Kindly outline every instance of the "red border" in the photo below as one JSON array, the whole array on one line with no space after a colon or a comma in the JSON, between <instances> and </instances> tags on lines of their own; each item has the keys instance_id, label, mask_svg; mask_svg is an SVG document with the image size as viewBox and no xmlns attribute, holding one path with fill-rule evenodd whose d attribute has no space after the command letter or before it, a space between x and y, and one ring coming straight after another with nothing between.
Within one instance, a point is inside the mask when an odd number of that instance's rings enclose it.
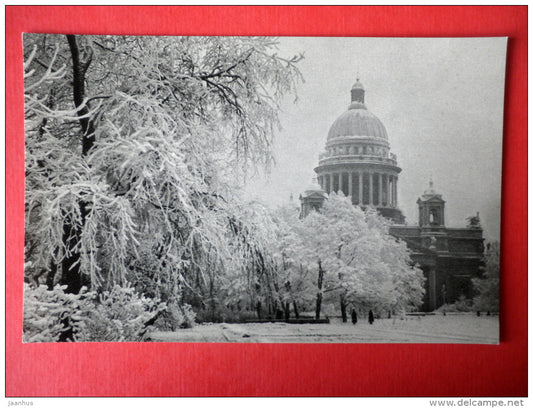
<instances>
[{"instance_id":1,"label":"red border","mask_svg":"<svg viewBox=\"0 0 533 408\"><path fill-rule=\"evenodd\" d=\"M280 6L112 7L63 7L7 6L6 11L6 378L6 396L436 396L527 396L527 46L527 6L447 6L284 7ZM474 345L387 345L369 344L345 345L187 344L21 344L22 321L23 197L24 163L21 34L26 32L199 35L402 36L509 36L505 115L502 241L502 343L498 346Z\"/></svg>"}]
</instances>

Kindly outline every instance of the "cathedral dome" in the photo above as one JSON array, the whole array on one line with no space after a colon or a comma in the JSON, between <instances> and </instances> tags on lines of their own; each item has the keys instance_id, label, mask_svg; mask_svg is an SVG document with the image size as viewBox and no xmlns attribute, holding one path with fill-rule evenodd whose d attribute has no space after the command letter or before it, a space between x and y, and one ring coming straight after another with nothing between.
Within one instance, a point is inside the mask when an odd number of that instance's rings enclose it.
<instances>
[{"instance_id":1,"label":"cathedral dome","mask_svg":"<svg viewBox=\"0 0 533 408\"><path fill-rule=\"evenodd\" d=\"M349 136L360 136L381 139L387 141L388 137L385 127L379 119L366 108L364 101L365 90L358 78L356 82L351 89L351 104L346 112L336 119L331 127L328 134L328 141L334 139Z\"/></svg>"},{"instance_id":2,"label":"cathedral dome","mask_svg":"<svg viewBox=\"0 0 533 408\"><path fill-rule=\"evenodd\" d=\"M323 190L325 197L332 192L342 192L345 196L350 197L353 204L365 208L371 207L376 209L380 214L396 223L404 223L405 218L398 206L398 196L397 192L398 178L401 169L397 164L396 156L391 152L386 129L382 122L372 113L368 110L365 104L365 88L358 79L350 90L351 98L351 103L346 111L339 116L331 126L328 135L325 149L319 156L318 166L314 170L318 177L318 183ZM323 196L316 190L316 186L309 186L302 196L302 203L310 204L312 198L318 202ZM303 208L302 213L305 217L306 213Z\"/></svg>"},{"instance_id":3,"label":"cathedral dome","mask_svg":"<svg viewBox=\"0 0 533 408\"><path fill-rule=\"evenodd\" d=\"M330 129L328 135L328 140L348 136L363 136L381 139L388 140L386 128L378 118L364 107L354 108L352 103L349 110L343 113L340 117L335 120Z\"/></svg>"}]
</instances>

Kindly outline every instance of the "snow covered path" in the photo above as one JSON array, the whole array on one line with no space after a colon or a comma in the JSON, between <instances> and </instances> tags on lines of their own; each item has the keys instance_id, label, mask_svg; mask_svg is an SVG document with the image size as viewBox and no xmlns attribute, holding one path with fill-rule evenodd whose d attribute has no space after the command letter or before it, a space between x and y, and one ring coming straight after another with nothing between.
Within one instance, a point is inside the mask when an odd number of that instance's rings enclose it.
<instances>
[{"instance_id":1,"label":"snow covered path","mask_svg":"<svg viewBox=\"0 0 533 408\"><path fill-rule=\"evenodd\" d=\"M446 316L437 315L434 316L409 317L403 320L397 319L377 319L372 326L365 321L361 321L354 325L350 323L343 323L335 319L329 324L250 323L244 324L203 324L190 329L181 329L175 332L156 332L151 334L151 340L159 342L235 342L258 343L442 343L499 344L499 316L450 315Z\"/></svg>"}]
</instances>

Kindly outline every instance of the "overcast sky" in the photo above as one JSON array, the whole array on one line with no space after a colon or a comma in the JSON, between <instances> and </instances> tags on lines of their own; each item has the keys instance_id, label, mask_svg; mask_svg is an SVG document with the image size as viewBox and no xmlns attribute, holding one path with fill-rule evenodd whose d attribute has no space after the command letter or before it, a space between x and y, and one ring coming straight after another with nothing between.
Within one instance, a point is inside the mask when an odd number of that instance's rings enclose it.
<instances>
[{"instance_id":1,"label":"overcast sky","mask_svg":"<svg viewBox=\"0 0 533 408\"><path fill-rule=\"evenodd\" d=\"M286 56L303 52L306 58L298 64L306 82L299 87L297 104L287 99L281 118L283 129L276 137L275 150L276 166L269 176L257 177L246 187L250 196L273 207L288 202L291 192L297 204L299 195L312 180L319 153L323 151L329 127L347 109L350 102L350 90L358 75L366 90L365 101L368 109L382 121L388 132L391 151L396 154L402 171L399 177L399 205L409 224L416 224L418 219L416 201L426 188L431 176L435 187L446 202L445 213L447 227L461 227L467 224L465 218L479 211L486 239L499 239L500 225L502 136L506 38L419 39L415 38L329 38L294 37L280 39L280 55Z\"/></svg>"}]
</instances>

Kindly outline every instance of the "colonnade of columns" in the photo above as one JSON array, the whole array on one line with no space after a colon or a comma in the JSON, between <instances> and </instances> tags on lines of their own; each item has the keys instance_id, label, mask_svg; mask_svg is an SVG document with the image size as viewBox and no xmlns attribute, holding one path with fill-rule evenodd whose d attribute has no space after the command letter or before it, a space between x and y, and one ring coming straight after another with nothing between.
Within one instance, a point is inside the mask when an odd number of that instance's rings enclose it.
<instances>
[{"instance_id":1,"label":"colonnade of columns","mask_svg":"<svg viewBox=\"0 0 533 408\"><path fill-rule=\"evenodd\" d=\"M362 205L369 205L379 207L397 207L397 188L398 176L392 174L367 171L365 172L337 172L325 173L318 176L318 182L323 190L327 193L341 191L347 196L351 198L353 204Z\"/></svg>"}]
</instances>

